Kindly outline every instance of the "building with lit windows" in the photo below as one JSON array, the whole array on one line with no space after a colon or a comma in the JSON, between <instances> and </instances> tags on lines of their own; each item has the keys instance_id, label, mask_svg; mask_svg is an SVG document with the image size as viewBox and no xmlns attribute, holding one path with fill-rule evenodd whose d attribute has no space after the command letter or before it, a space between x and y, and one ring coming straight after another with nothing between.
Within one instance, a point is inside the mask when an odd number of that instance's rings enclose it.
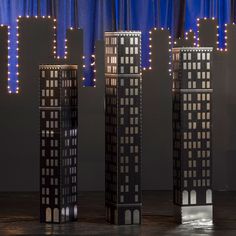
<instances>
[{"instance_id":1,"label":"building with lit windows","mask_svg":"<svg viewBox=\"0 0 236 236\"><path fill-rule=\"evenodd\" d=\"M77 220L77 145L78 141L77 136L77 132L78 122L77 117L78 113L77 84L77 66L73 65L39 65L40 75L40 162L40 221L50 223L60 223Z\"/></svg>"},{"instance_id":2,"label":"building with lit windows","mask_svg":"<svg viewBox=\"0 0 236 236\"><path fill-rule=\"evenodd\" d=\"M106 79L105 84L105 135L106 139L105 156L105 166L106 172L105 176L106 206L106 217L108 222L119 225L128 224L141 224L141 207L142 203L141 188L141 167L142 145L142 82L140 65L141 59L141 32L105 32L105 75Z\"/></svg>"},{"instance_id":3,"label":"building with lit windows","mask_svg":"<svg viewBox=\"0 0 236 236\"><path fill-rule=\"evenodd\" d=\"M212 101L212 48L206 47L198 48L174 48L173 51L173 150L174 172L174 201L176 212L177 220L182 223L194 221L207 222L212 222L213 209L212 192Z\"/></svg>"}]
</instances>

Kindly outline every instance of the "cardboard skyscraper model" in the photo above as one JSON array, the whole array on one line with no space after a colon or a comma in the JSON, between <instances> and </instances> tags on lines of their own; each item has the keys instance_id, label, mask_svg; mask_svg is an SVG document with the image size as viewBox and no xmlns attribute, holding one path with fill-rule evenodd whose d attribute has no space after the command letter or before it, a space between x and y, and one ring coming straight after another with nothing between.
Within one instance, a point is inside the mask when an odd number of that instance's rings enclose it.
<instances>
[{"instance_id":1,"label":"cardboard skyscraper model","mask_svg":"<svg viewBox=\"0 0 236 236\"><path fill-rule=\"evenodd\" d=\"M48 223L62 223L77 220L77 154L78 142L77 135L78 122L77 118L78 114L77 83L78 85L77 74L77 65L39 65L40 75L40 158L40 221Z\"/></svg>"},{"instance_id":2,"label":"cardboard skyscraper model","mask_svg":"<svg viewBox=\"0 0 236 236\"><path fill-rule=\"evenodd\" d=\"M173 143L174 179L174 199L177 221L181 223L195 222L204 223L212 223L213 213L212 188L212 95L213 91L212 86L212 48L206 47L200 47L196 48L174 48L173 53Z\"/></svg>"},{"instance_id":3,"label":"cardboard skyscraper model","mask_svg":"<svg viewBox=\"0 0 236 236\"><path fill-rule=\"evenodd\" d=\"M105 35L105 128L105 137L106 141L105 150L105 191L106 217L108 222L119 225L128 224L141 224L141 208L142 204L141 187L141 167L142 145L142 81L140 63L141 65L141 32L129 31L119 32L106 32Z\"/></svg>"}]
</instances>

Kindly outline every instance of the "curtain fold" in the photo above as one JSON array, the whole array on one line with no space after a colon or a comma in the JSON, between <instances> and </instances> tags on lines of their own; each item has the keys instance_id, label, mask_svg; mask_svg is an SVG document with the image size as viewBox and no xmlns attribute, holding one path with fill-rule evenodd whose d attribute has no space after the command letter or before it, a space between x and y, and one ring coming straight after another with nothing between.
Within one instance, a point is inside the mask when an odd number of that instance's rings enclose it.
<instances>
[{"instance_id":1,"label":"curtain fold","mask_svg":"<svg viewBox=\"0 0 236 236\"><path fill-rule=\"evenodd\" d=\"M140 30L142 33L142 67L149 67L149 36L148 32L154 27L169 29L173 38L177 38L183 36L184 32L190 29L197 31L196 19L203 17L214 17L218 19L219 27L219 46L224 48L224 23L236 22L236 0L135 0L39 0L0 0L0 24L2 24L10 26L10 48L9 52L10 58L10 78L9 85L12 92L16 91L17 83L17 73L16 69L17 59L16 57L17 53L17 37L16 20L19 15L25 16L27 15L32 16L36 15L45 16L49 15L57 18L58 26L57 40L58 42L57 53L60 57L64 56L66 31L68 27L82 28L84 32L84 47L85 63L86 67L84 71L85 81L85 85L93 85L93 72L90 65L92 61L91 56L94 52L94 45L96 40L103 39L104 31L133 30Z\"/></svg>"},{"instance_id":2,"label":"curtain fold","mask_svg":"<svg viewBox=\"0 0 236 236\"><path fill-rule=\"evenodd\" d=\"M235 22L236 20L236 0L231 0L231 14L230 18L231 22Z\"/></svg>"}]
</instances>

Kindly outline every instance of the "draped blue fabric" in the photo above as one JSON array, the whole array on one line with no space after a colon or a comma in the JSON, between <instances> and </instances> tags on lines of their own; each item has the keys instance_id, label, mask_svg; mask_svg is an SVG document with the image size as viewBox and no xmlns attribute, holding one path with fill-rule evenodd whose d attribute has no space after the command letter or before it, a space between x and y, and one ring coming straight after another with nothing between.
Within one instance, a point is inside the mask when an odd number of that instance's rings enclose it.
<instances>
[{"instance_id":1,"label":"draped blue fabric","mask_svg":"<svg viewBox=\"0 0 236 236\"><path fill-rule=\"evenodd\" d=\"M103 38L104 31L125 30L138 30L142 31L142 63L144 68L149 66L149 32L153 27L169 29L172 37L179 37L182 31L192 29L197 32L196 19L204 17L214 17L218 19L219 25L219 37L220 47L224 47L224 24L230 22L230 19L236 19L231 14L236 10L231 8L236 6L229 0L130 0L39 0L0 0L0 24L9 25L10 36L9 63L10 64L9 85L11 91L15 93L17 86L17 41L17 24L16 20L19 15L24 16L35 16L35 15L56 17L58 22L57 43L58 43L57 52L58 56L63 57L65 54L65 44L66 30L71 27L80 28L84 29L84 53L86 66L84 71L85 81L85 85L93 85L93 71L90 65L93 60L91 56L94 52L95 41Z\"/></svg>"},{"instance_id":2,"label":"draped blue fabric","mask_svg":"<svg viewBox=\"0 0 236 236\"><path fill-rule=\"evenodd\" d=\"M197 0L199 1L186 0L186 11L185 24L185 28L186 30L193 29L196 33L197 29L197 23L196 25L197 18L203 18L205 17L210 18L214 17L217 18L219 27L219 47L223 49L225 43L224 36L225 24L229 23L231 18L230 11L231 13L231 0Z\"/></svg>"},{"instance_id":3,"label":"draped blue fabric","mask_svg":"<svg viewBox=\"0 0 236 236\"><path fill-rule=\"evenodd\" d=\"M112 0L78 0L78 14L79 28L82 28L84 31L84 53L85 57L84 61L86 66L84 72L85 81L85 85L89 85L93 84L92 77L93 79L93 71L90 66L93 61L91 55L94 53L95 41L99 39L103 39L103 35L105 31L112 31Z\"/></svg>"}]
</instances>

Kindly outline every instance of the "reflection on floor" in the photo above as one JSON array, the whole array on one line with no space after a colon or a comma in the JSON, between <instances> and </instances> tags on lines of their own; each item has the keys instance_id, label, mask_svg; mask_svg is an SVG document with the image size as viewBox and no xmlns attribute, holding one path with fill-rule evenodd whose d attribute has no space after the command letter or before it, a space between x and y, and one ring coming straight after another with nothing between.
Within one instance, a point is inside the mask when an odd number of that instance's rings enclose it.
<instances>
[{"instance_id":1,"label":"reflection on floor","mask_svg":"<svg viewBox=\"0 0 236 236\"><path fill-rule=\"evenodd\" d=\"M169 236L173 235L177 236L208 235L222 235L227 236L229 235L236 236L236 192L215 192L215 206L214 210L215 220L214 226L181 225L177 225L174 220L173 214L172 195L172 191L145 191L143 194L143 221L141 226L115 226L105 223L104 194L100 192L79 192L79 218L78 222L59 225L39 224L39 198L37 193L0 193L0 235L42 235L46 234L61 235L99 235L104 236L125 235L134 236L132 235L155 236Z\"/></svg>"}]
</instances>

